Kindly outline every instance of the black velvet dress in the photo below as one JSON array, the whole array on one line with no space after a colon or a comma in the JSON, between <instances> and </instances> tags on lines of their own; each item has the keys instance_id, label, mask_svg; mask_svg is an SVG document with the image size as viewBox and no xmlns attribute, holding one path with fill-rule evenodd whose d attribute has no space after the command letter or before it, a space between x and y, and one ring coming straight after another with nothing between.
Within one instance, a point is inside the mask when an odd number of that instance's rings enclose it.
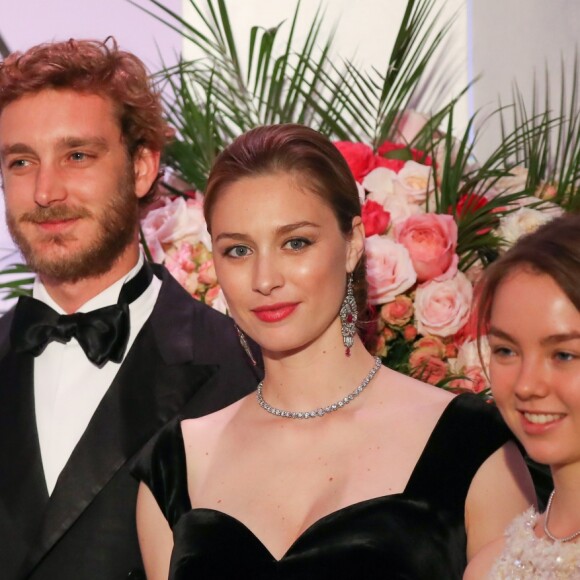
<instances>
[{"instance_id":1,"label":"black velvet dress","mask_svg":"<svg viewBox=\"0 0 580 580\"><path fill-rule=\"evenodd\" d=\"M419 579L432 580L461 578L466 564L466 537L464 523L464 505L471 480L482 463L511 437L496 409L470 394L462 394L451 400L432 433L403 492L365 500L332 513L315 522L299 536L280 560L276 560L259 540L242 522L217 510L200 508L191 509L187 487L184 447L179 422L172 422L159 436L134 466L134 475L151 489L173 531L174 541L169 580L212 579L292 580L301 579Z\"/></svg>"}]
</instances>

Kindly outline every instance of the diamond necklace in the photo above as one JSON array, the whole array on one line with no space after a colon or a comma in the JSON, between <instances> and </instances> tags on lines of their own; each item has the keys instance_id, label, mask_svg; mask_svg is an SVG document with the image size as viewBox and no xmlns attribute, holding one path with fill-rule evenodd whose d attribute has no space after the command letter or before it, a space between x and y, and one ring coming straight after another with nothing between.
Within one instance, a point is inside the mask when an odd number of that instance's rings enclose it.
<instances>
[{"instance_id":1,"label":"diamond necklace","mask_svg":"<svg viewBox=\"0 0 580 580\"><path fill-rule=\"evenodd\" d=\"M555 489L551 493L548 501L543 524L543 530L545 534L548 538L554 542L562 542L560 543L568 542L574 539L580 535L580 530L577 531L565 537L561 538L556 537L549 531L548 526L548 522L552 505L552 503L555 493Z\"/></svg>"},{"instance_id":2,"label":"diamond necklace","mask_svg":"<svg viewBox=\"0 0 580 580\"><path fill-rule=\"evenodd\" d=\"M257 397L258 403L263 409L272 414L277 416L294 419L307 419L316 417L320 417L324 415L335 411L345 406L357 397L366 387L381 367L381 359L375 356L375 362L370 371L357 388L352 392L335 403L312 411L301 412L289 411L285 411L271 406L265 401L262 394L263 382L260 382L257 388Z\"/></svg>"}]
</instances>

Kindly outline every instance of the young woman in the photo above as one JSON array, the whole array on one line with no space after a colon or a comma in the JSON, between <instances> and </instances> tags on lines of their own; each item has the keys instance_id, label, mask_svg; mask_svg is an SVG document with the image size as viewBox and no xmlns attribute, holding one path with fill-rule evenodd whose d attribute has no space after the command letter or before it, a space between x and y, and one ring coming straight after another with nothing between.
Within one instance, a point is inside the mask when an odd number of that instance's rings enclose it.
<instances>
[{"instance_id":1,"label":"young woman","mask_svg":"<svg viewBox=\"0 0 580 580\"><path fill-rule=\"evenodd\" d=\"M481 322L487 333L491 349L490 375L494 397L506 422L534 460L550 466L555 488L549 499L546 511L540 515L531 507L511 524L505 536L481 552L471 563L465 575L466 579L488 578L530 580L580 578L580 215L571 215L556 219L520 241L487 271L481 297Z\"/></svg>"},{"instance_id":2,"label":"young woman","mask_svg":"<svg viewBox=\"0 0 580 580\"><path fill-rule=\"evenodd\" d=\"M330 141L315 131L295 124L256 128L238 139L217 158L206 189L205 214L212 237L216 273L241 336L250 335L262 348L266 374L256 393L210 416L185 420L162 433L135 470L142 482L138 504L138 527L148 579L212 578L292 579L299 578L461 578L468 558L501 533L506 523L533 502L533 491L523 461L495 410L470 394L456 397L383 367L365 349L355 331L357 313L365 304L364 234L356 185L344 159Z\"/></svg>"}]
</instances>

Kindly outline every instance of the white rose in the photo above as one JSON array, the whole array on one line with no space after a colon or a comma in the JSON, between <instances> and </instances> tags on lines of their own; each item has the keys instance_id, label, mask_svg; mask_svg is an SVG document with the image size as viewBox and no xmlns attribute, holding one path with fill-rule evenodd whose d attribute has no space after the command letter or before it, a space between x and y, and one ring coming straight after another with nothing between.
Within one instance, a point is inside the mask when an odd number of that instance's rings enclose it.
<instances>
[{"instance_id":1,"label":"white rose","mask_svg":"<svg viewBox=\"0 0 580 580\"><path fill-rule=\"evenodd\" d=\"M485 193L486 197L490 198L494 198L499 195L516 193L524 191L527 183L528 171L524 166L517 166L510 169L509 175L501 177L495 181L489 181L489 187Z\"/></svg>"},{"instance_id":2,"label":"white rose","mask_svg":"<svg viewBox=\"0 0 580 580\"><path fill-rule=\"evenodd\" d=\"M367 174L363 180L362 184L363 188L369 192L368 198L382 205L386 196L392 194L394 190L394 186L393 183L396 178L397 174L390 169L383 167L378 167Z\"/></svg>"},{"instance_id":3,"label":"white rose","mask_svg":"<svg viewBox=\"0 0 580 580\"><path fill-rule=\"evenodd\" d=\"M527 207L523 207L503 217L500 221L500 225L498 229L498 233L504 240L509 248L521 237L526 234L534 232L538 227L552 219L547 213Z\"/></svg>"},{"instance_id":4,"label":"white rose","mask_svg":"<svg viewBox=\"0 0 580 580\"><path fill-rule=\"evenodd\" d=\"M480 359L477 340L468 340L459 348L456 361L456 370L460 372L464 368L477 366L488 369L490 360L491 352L487 338L485 336L481 338L480 344L482 360Z\"/></svg>"},{"instance_id":5,"label":"white rose","mask_svg":"<svg viewBox=\"0 0 580 580\"><path fill-rule=\"evenodd\" d=\"M565 213L562 207L552 202L539 199L533 196L525 196L514 201L513 205L519 207L528 207L531 209L536 209L550 216L550 218L559 217Z\"/></svg>"},{"instance_id":6,"label":"white rose","mask_svg":"<svg viewBox=\"0 0 580 580\"><path fill-rule=\"evenodd\" d=\"M434 182L432 174L432 168L414 161L408 161L396 176L394 183L394 192L405 195L410 203L419 204L424 204L429 194L434 188Z\"/></svg>"},{"instance_id":7,"label":"white rose","mask_svg":"<svg viewBox=\"0 0 580 580\"><path fill-rule=\"evenodd\" d=\"M383 208L391 214L391 224L397 224L404 221L413 215L425 213L422 207L413 203L410 203L408 197L403 194L393 193L384 197Z\"/></svg>"},{"instance_id":8,"label":"white rose","mask_svg":"<svg viewBox=\"0 0 580 580\"><path fill-rule=\"evenodd\" d=\"M357 187L358 195L361 206L365 204L364 203L366 199L366 193L364 187L357 181L355 181L356 187Z\"/></svg>"}]
</instances>

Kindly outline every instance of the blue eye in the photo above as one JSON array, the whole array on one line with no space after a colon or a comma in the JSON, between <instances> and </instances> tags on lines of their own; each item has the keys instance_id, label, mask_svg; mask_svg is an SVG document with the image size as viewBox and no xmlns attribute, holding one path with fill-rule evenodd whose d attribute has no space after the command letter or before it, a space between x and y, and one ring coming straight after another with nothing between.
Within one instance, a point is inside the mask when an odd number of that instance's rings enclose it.
<instances>
[{"instance_id":1,"label":"blue eye","mask_svg":"<svg viewBox=\"0 0 580 580\"><path fill-rule=\"evenodd\" d=\"M85 160L87 156L85 153L79 152L75 152L71 154L71 159L72 157L73 161L83 161Z\"/></svg>"},{"instance_id":2,"label":"blue eye","mask_svg":"<svg viewBox=\"0 0 580 580\"><path fill-rule=\"evenodd\" d=\"M26 167L29 162L23 159L18 159L9 163L9 167L12 168L19 168Z\"/></svg>"},{"instance_id":3,"label":"blue eye","mask_svg":"<svg viewBox=\"0 0 580 580\"><path fill-rule=\"evenodd\" d=\"M242 258L250 255L251 251L247 246L238 245L227 249L225 254L231 257L238 258Z\"/></svg>"},{"instance_id":4,"label":"blue eye","mask_svg":"<svg viewBox=\"0 0 580 580\"><path fill-rule=\"evenodd\" d=\"M515 354L513 350L512 350L507 347L502 346L498 346L493 348L492 349L492 353L493 355L506 358L514 355Z\"/></svg>"},{"instance_id":5,"label":"blue eye","mask_svg":"<svg viewBox=\"0 0 580 580\"><path fill-rule=\"evenodd\" d=\"M289 240L284 244L292 250L300 250L312 243L308 240L303 238L294 238L290 240Z\"/></svg>"},{"instance_id":6,"label":"blue eye","mask_svg":"<svg viewBox=\"0 0 580 580\"><path fill-rule=\"evenodd\" d=\"M568 362L573 360L577 357L573 354L568 352L560 351L555 353L555 358L559 361L564 362Z\"/></svg>"}]
</instances>

